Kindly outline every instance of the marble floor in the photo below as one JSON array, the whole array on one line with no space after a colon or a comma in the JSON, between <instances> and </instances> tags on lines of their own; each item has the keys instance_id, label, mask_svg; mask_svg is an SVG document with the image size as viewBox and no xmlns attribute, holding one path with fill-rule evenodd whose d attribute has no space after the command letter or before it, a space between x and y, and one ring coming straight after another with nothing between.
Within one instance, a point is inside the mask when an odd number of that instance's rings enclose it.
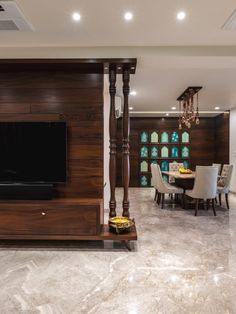
<instances>
[{"instance_id":1,"label":"marble floor","mask_svg":"<svg viewBox=\"0 0 236 314\"><path fill-rule=\"evenodd\" d=\"M192 210L184 210L167 205L162 211L153 201L153 189L130 189L131 212L136 221L139 240L135 245L132 252L128 252L125 248L118 244L113 247L111 242L81 243L82 242L59 243L51 242L47 244L42 242L34 243L30 242L26 243L0 242L0 314L16 314L20 313L35 314L114 314L150 314L154 313L169 314L175 313L186 314L195 313L212 314L236 313L236 196L230 195L231 211L217 207L217 217L213 216L212 211L199 210L199 216L195 217ZM119 200L123 197L120 189L117 194Z\"/></svg>"}]
</instances>

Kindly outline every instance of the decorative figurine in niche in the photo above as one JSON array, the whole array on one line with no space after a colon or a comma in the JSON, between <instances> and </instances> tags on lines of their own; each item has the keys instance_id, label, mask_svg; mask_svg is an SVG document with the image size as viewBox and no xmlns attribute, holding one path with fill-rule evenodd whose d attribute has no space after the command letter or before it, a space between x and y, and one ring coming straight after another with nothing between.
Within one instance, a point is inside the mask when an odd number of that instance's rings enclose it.
<instances>
[{"instance_id":1,"label":"decorative figurine in niche","mask_svg":"<svg viewBox=\"0 0 236 314\"><path fill-rule=\"evenodd\" d=\"M158 133L156 132L152 132L151 135L151 143L158 143Z\"/></svg>"},{"instance_id":2,"label":"decorative figurine in niche","mask_svg":"<svg viewBox=\"0 0 236 314\"><path fill-rule=\"evenodd\" d=\"M148 181L146 176L141 176L141 186L146 187L144 186L148 186Z\"/></svg>"},{"instance_id":3,"label":"decorative figurine in niche","mask_svg":"<svg viewBox=\"0 0 236 314\"><path fill-rule=\"evenodd\" d=\"M169 171L169 165L168 161L163 161L161 164L161 170L164 171Z\"/></svg>"},{"instance_id":4,"label":"decorative figurine in niche","mask_svg":"<svg viewBox=\"0 0 236 314\"><path fill-rule=\"evenodd\" d=\"M151 148L151 157L153 158L157 158L158 156L158 148L155 146Z\"/></svg>"},{"instance_id":5,"label":"decorative figurine in niche","mask_svg":"<svg viewBox=\"0 0 236 314\"><path fill-rule=\"evenodd\" d=\"M187 148L186 146L182 148L182 157L184 158L188 158L189 156L189 151L188 146Z\"/></svg>"},{"instance_id":6,"label":"decorative figurine in niche","mask_svg":"<svg viewBox=\"0 0 236 314\"><path fill-rule=\"evenodd\" d=\"M173 143L178 143L179 141L179 134L177 132L173 132L172 134L171 141Z\"/></svg>"},{"instance_id":7,"label":"decorative figurine in niche","mask_svg":"<svg viewBox=\"0 0 236 314\"><path fill-rule=\"evenodd\" d=\"M178 148L174 146L173 148L172 146L172 155L171 153L172 157L173 158L178 158L179 156L179 149Z\"/></svg>"},{"instance_id":8,"label":"decorative figurine in niche","mask_svg":"<svg viewBox=\"0 0 236 314\"><path fill-rule=\"evenodd\" d=\"M148 148L146 146L142 146L144 147L141 147L141 151L140 152L141 158L147 158L148 156Z\"/></svg>"},{"instance_id":9,"label":"decorative figurine in niche","mask_svg":"<svg viewBox=\"0 0 236 314\"><path fill-rule=\"evenodd\" d=\"M148 141L148 133L144 131L144 132L141 133L141 143L147 143Z\"/></svg>"}]
</instances>

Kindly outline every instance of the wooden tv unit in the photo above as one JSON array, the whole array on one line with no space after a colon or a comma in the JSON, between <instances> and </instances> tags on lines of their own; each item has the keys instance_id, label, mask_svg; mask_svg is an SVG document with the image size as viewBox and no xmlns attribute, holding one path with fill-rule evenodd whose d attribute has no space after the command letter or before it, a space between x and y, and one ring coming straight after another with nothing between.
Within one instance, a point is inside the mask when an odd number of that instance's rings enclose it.
<instances>
[{"instance_id":1,"label":"wooden tv unit","mask_svg":"<svg viewBox=\"0 0 236 314\"><path fill-rule=\"evenodd\" d=\"M64 240L89 239L86 237L94 237L100 234L103 224L103 207L101 199L55 199L51 200L28 201L20 200L0 200L0 239L59 239Z\"/></svg>"},{"instance_id":2,"label":"wooden tv unit","mask_svg":"<svg viewBox=\"0 0 236 314\"><path fill-rule=\"evenodd\" d=\"M126 234L115 234L110 232L107 224L104 224L104 216L102 199L56 199L52 200L39 201L7 200L0 200L0 239L5 240L104 240L123 241L130 251L129 241L137 240L137 235L135 225L130 233Z\"/></svg>"},{"instance_id":3,"label":"wooden tv unit","mask_svg":"<svg viewBox=\"0 0 236 314\"><path fill-rule=\"evenodd\" d=\"M110 150L109 175L111 196L109 206L109 215L114 218L117 206L124 216L129 216L129 201L128 197L129 175L129 108L128 103L130 74L135 74L137 60L135 58L78 59L72 59L0 59L1 70L0 75L0 122L14 121L65 121L67 125L67 167L68 171L67 182L55 185L52 192L56 199L43 201L31 200L0 200L0 239L91 240L117 240L122 241L137 240L137 235L135 227L129 234L112 234L109 230L108 225L104 223L103 207L104 179L104 153L103 149L104 139L103 133L104 129L104 74L109 74L110 112ZM115 194L116 182L116 163L117 147L115 107L116 75L122 75L124 85L123 89L124 97L124 135L122 148L123 164L122 171L124 179L124 198L122 205L116 204Z\"/></svg>"}]
</instances>

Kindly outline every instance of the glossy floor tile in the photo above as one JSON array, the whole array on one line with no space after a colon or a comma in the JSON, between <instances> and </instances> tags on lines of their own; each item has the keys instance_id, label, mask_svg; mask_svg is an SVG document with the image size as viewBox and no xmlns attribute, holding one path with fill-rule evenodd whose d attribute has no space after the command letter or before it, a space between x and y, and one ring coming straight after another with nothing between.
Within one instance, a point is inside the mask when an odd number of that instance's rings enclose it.
<instances>
[{"instance_id":1,"label":"glossy floor tile","mask_svg":"<svg viewBox=\"0 0 236 314\"><path fill-rule=\"evenodd\" d=\"M111 242L91 242L87 243L75 242L4 242L0 241L0 314L34 313L51 314L86 314L91 313L106 314L148 314L157 313L167 314L178 313L185 314L195 313L212 314L236 313L236 196L230 195L231 211L217 207L217 217L213 216L212 211L199 210L199 216L195 217L192 210L186 210L168 205L162 211L153 201L154 193L152 189L130 189L131 215L135 218L138 231L138 242L134 244L133 251L129 252L121 245L117 243L113 249ZM118 190L118 200L122 199L122 190Z\"/></svg>"}]
</instances>

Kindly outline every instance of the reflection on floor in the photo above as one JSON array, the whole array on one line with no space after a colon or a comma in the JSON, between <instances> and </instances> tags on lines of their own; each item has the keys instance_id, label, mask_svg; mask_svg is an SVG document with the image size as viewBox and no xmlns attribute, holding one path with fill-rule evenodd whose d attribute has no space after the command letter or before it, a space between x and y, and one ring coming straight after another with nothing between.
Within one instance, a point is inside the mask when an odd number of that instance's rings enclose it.
<instances>
[{"instance_id":1,"label":"reflection on floor","mask_svg":"<svg viewBox=\"0 0 236 314\"><path fill-rule=\"evenodd\" d=\"M131 215L135 217L139 239L132 253L118 244L113 250L110 243L88 243L52 243L46 244L42 242L34 243L15 243L0 242L0 283L1 287L0 298L0 314L8 314L29 313L58 314L103 313L116 314L161 313L165 314L178 313L185 314L196 313L211 314L236 313L236 196L230 195L231 207L230 211L217 207L217 217L213 216L212 211L199 210L199 217L194 217L193 210L185 210L168 207L162 210L153 202L154 193L152 189L130 189ZM122 197L122 190L118 190L118 197L120 201Z\"/></svg>"}]
</instances>

